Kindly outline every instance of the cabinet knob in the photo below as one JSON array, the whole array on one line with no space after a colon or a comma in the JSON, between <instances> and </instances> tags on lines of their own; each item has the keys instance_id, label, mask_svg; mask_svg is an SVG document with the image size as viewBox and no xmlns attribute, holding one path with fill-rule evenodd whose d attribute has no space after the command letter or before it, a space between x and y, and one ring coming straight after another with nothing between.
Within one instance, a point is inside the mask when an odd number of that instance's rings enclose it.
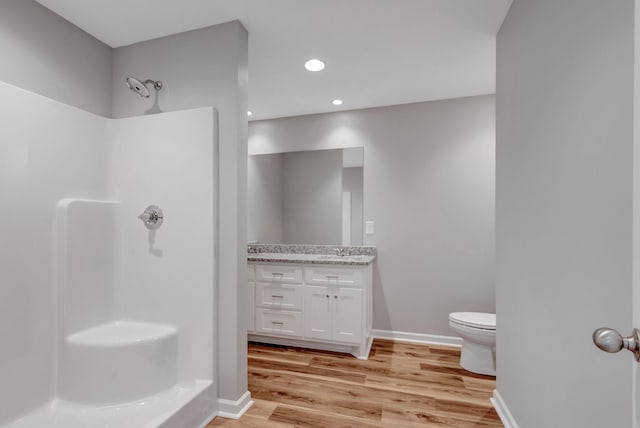
<instances>
[{"instance_id":1,"label":"cabinet knob","mask_svg":"<svg viewBox=\"0 0 640 428\"><path fill-rule=\"evenodd\" d=\"M326 298L330 298L330 297L327 293Z\"/></svg>"},{"instance_id":2,"label":"cabinet knob","mask_svg":"<svg viewBox=\"0 0 640 428\"><path fill-rule=\"evenodd\" d=\"M336 295L333 296L335 297L333 298L338 299L338 296Z\"/></svg>"}]
</instances>

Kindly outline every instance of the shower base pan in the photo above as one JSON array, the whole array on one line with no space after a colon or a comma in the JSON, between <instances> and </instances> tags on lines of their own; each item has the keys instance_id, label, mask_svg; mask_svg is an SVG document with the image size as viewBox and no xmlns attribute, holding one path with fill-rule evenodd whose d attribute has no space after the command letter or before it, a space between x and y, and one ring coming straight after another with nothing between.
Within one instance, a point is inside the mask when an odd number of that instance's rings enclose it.
<instances>
[{"instance_id":1,"label":"shower base pan","mask_svg":"<svg viewBox=\"0 0 640 428\"><path fill-rule=\"evenodd\" d=\"M198 415L203 407L203 403L209 401L206 392L212 384L210 381L195 381L190 383L180 384L142 400L130 403L108 406L92 406L55 399L46 405L3 427L6 428L32 428L36 427L61 428L164 428L206 426L208 417L213 418L214 415Z\"/></svg>"}]
</instances>

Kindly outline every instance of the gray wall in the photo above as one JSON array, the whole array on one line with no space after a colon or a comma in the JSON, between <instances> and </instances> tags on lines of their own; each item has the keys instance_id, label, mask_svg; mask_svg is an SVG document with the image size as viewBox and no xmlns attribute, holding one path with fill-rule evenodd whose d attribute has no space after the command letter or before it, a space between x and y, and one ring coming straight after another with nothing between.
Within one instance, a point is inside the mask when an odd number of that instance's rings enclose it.
<instances>
[{"instance_id":1,"label":"gray wall","mask_svg":"<svg viewBox=\"0 0 640 428\"><path fill-rule=\"evenodd\" d=\"M365 244L377 244L379 254L374 274L374 328L428 334L453 335L448 326L448 313L454 311L494 311L494 248L495 108L493 95L451 100L250 122L249 153L281 152L364 146L364 218L376 222L376 235L365 237Z\"/></svg>"},{"instance_id":2,"label":"gray wall","mask_svg":"<svg viewBox=\"0 0 640 428\"><path fill-rule=\"evenodd\" d=\"M284 186L283 233L283 243L294 244L306 244L329 245L341 243L342 225L342 150L325 150L309 152L294 152L284 154L283 182Z\"/></svg>"},{"instance_id":3,"label":"gray wall","mask_svg":"<svg viewBox=\"0 0 640 428\"><path fill-rule=\"evenodd\" d=\"M343 192L351 192L351 241L352 245L361 245L363 241L363 212L364 208L363 203L363 167L350 167L343 169Z\"/></svg>"},{"instance_id":4,"label":"gray wall","mask_svg":"<svg viewBox=\"0 0 640 428\"><path fill-rule=\"evenodd\" d=\"M111 108L111 48L32 0L1 0L0 5L0 51L3 57L0 73L0 80L76 107L104 116L110 116Z\"/></svg>"},{"instance_id":5,"label":"gray wall","mask_svg":"<svg viewBox=\"0 0 640 428\"><path fill-rule=\"evenodd\" d=\"M608 355L596 349L591 342L591 334L596 327L612 326L628 335L631 327L632 240L634 0L601 1L597 0L515 0L498 36L497 47L497 347L498 368L497 389L521 428L558 427L631 427L631 359L630 355Z\"/></svg>"},{"instance_id":6,"label":"gray wall","mask_svg":"<svg viewBox=\"0 0 640 428\"><path fill-rule=\"evenodd\" d=\"M262 243L283 243L283 219L284 197L283 168L283 154L278 154L248 156L248 218L247 235L249 241L258 241Z\"/></svg>"},{"instance_id":7,"label":"gray wall","mask_svg":"<svg viewBox=\"0 0 640 428\"><path fill-rule=\"evenodd\" d=\"M166 111L186 109L213 105L219 112L218 140L219 145L218 220L218 245L225 250L218 252L218 365L223 369L218 374L220 398L236 401L247 389L247 351L246 332L247 288L238 284L246 284L246 241L247 159L247 85L248 33L237 21L148 41L116 49L113 55L113 118L139 115L149 108L151 103L133 95L125 86L125 78L130 75L163 80L165 87L160 93L159 104Z\"/></svg>"}]
</instances>

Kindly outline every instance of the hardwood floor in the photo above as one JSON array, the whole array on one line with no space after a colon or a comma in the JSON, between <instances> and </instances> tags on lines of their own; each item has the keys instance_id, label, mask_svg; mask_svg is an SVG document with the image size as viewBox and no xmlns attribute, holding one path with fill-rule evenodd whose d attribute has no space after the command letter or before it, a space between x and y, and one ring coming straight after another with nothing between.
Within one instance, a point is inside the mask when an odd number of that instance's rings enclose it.
<instances>
[{"instance_id":1,"label":"hardwood floor","mask_svg":"<svg viewBox=\"0 0 640 428\"><path fill-rule=\"evenodd\" d=\"M347 427L457 427L461 428L482 427L503 427L489 400L495 385L494 378L465 372L459 365L459 350L455 348L410 344L376 339L368 361L360 361L349 355L295 348L276 347L257 344L249 344L249 389L256 404L239 420L216 418L208 427L242 428L247 427L281 428L302 427L342 428Z\"/></svg>"}]
</instances>

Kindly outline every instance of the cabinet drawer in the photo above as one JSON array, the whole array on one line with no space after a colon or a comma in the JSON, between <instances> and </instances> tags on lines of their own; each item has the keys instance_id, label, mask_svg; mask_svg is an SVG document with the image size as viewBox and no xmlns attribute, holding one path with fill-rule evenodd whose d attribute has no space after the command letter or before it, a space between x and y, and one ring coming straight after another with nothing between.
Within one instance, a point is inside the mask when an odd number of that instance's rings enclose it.
<instances>
[{"instance_id":1,"label":"cabinet drawer","mask_svg":"<svg viewBox=\"0 0 640 428\"><path fill-rule=\"evenodd\" d=\"M256 277L255 272L255 266L251 264L249 264L247 268L247 273L248 281L255 281Z\"/></svg>"},{"instance_id":2,"label":"cabinet drawer","mask_svg":"<svg viewBox=\"0 0 640 428\"><path fill-rule=\"evenodd\" d=\"M302 283L302 268L297 266L277 265L256 265L256 281L266 281L282 283Z\"/></svg>"},{"instance_id":3,"label":"cabinet drawer","mask_svg":"<svg viewBox=\"0 0 640 428\"><path fill-rule=\"evenodd\" d=\"M363 280L363 273L361 269L357 269L340 267L325 267L307 267L305 270L305 280L307 284L316 285L337 285L349 287L361 287Z\"/></svg>"},{"instance_id":4,"label":"cabinet drawer","mask_svg":"<svg viewBox=\"0 0 640 428\"><path fill-rule=\"evenodd\" d=\"M302 310L303 298L303 287L300 285L271 283L259 283L256 283L256 299L255 304L259 307L280 309L293 310Z\"/></svg>"},{"instance_id":5,"label":"cabinet drawer","mask_svg":"<svg viewBox=\"0 0 640 428\"><path fill-rule=\"evenodd\" d=\"M296 312L273 310L260 308L256 308L255 313L255 323L256 331L273 334L293 336L302 336L302 312Z\"/></svg>"}]
</instances>

